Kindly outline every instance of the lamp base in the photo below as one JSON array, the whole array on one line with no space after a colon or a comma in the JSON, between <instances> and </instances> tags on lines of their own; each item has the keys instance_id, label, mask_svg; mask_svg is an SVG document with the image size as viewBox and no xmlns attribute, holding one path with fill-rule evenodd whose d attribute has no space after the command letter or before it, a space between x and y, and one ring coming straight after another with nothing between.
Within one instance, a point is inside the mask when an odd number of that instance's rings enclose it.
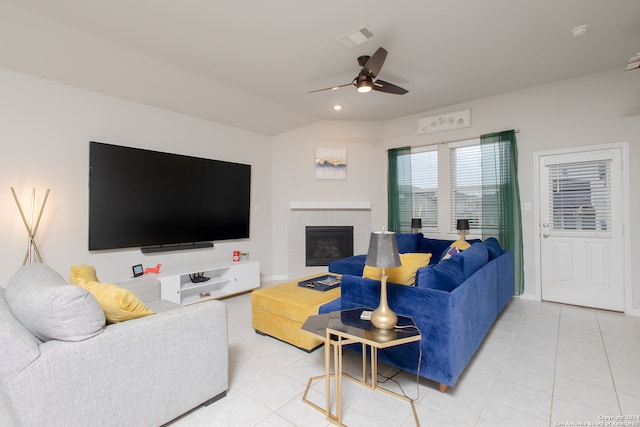
<instances>
[{"instance_id":1,"label":"lamp base","mask_svg":"<svg viewBox=\"0 0 640 427\"><path fill-rule=\"evenodd\" d=\"M397 323L397 316L388 306L384 307L381 304L371 315L371 321L372 325L378 329L385 330L394 329Z\"/></svg>"},{"instance_id":2,"label":"lamp base","mask_svg":"<svg viewBox=\"0 0 640 427\"><path fill-rule=\"evenodd\" d=\"M383 330L394 329L397 323L397 316L390 308L387 301L387 277L384 273L381 276L381 292L380 303L377 309L375 309L371 315L371 319L370 320L373 326Z\"/></svg>"}]
</instances>

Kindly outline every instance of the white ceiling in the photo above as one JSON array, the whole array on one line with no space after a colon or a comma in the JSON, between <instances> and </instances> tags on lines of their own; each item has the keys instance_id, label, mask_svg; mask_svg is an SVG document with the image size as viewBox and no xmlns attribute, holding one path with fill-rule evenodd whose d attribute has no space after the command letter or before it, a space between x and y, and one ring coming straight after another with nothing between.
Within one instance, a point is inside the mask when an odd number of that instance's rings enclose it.
<instances>
[{"instance_id":1,"label":"white ceiling","mask_svg":"<svg viewBox=\"0 0 640 427\"><path fill-rule=\"evenodd\" d=\"M627 59L640 51L640 0L371 0L226 0L0 0L0 4L31 18L34 28L51 28L34 41L24 36L17 40L37 56L36 48L52 48L55 39L74 55L55 62L49 55L35 66L32 58L7 53L4 66L90 89L270 135L281 133L320 120L386 120L551 82L615 68L623 75ZM358 74L357 56L372 53L381 45L390 52L378 77L410 90L402 96L379 93L358 94L353 87L311 94L307 91L349 82ZM336 37L365 24L374 34L374 39L354 48L346 48ZM582 39L570 36L571 28L588 23L590 30ZM99 63L88 72L83 62ZM344 106L341 112L331 110L336 102ZM133 81L138 71L147 77ZM64 37L62 27L75 37ZM87 58L88 48L98 53ZM121 51L130 52L124 61ZM73 63L66 68L60 62Z\"/></svg>"}]
</instances>

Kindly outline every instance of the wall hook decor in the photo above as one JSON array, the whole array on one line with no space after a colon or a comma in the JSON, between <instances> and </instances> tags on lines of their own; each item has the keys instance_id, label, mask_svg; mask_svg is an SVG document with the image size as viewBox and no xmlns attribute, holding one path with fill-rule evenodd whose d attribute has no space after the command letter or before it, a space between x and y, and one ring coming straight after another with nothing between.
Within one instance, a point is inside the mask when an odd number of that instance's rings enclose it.
<instances>
[{"instance_id":1,"label":"wall hook decor","mask_svg":"<svg viewBox=\"0 0 640 427\"><path fill-rule=\"evenodd\" d=\"M27 219L13 187L10 187L11 191L28 234L28 247L23 261L23 265L34 262L36 259L38 263L43 261L35 241L35 236L37 232L50 190L51 189L47 189L43 200L38 212L37 218L34 224L33 219L33 215L35 206L36 192L35 187L32 191L31 203L29 215L29 219Z\"/></svg>"}]
</instances>

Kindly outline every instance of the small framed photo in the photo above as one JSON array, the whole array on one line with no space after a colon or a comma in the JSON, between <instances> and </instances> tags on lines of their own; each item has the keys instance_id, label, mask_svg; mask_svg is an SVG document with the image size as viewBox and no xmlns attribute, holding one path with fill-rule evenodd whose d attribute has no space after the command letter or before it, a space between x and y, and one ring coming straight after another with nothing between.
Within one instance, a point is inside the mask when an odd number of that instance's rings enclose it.
<instances>
[{"instance_id":1,"label":"small framed photo","mask_svg":"<svg viewBox=\"0 0 640 427\"><path fill-rule=\"evenodd\" d=\"M142 264L140 264L132 266L133 275L134 277L138 277L144 274L144 272Z\"/></svg>"}]
</instances>

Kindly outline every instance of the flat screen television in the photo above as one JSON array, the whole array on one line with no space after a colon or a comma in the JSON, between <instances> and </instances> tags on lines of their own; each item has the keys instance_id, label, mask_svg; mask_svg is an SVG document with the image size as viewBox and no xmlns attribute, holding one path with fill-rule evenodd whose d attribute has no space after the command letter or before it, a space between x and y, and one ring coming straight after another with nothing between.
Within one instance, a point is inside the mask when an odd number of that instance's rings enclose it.
<instances>
[{"instance_id":1,"label":"flat screen television","mask_svg":"<svg viewBox=\"0 0 640 427\"><path fill-rule=\"evenodd\" d=\"M89 250L101 250L140 247L146 252L183 249L194 247L212 246L213 241L249 238L251 175L251 165L188 156L108 144L91 141L89 152Z\"/></svg>"}]
</instances>

